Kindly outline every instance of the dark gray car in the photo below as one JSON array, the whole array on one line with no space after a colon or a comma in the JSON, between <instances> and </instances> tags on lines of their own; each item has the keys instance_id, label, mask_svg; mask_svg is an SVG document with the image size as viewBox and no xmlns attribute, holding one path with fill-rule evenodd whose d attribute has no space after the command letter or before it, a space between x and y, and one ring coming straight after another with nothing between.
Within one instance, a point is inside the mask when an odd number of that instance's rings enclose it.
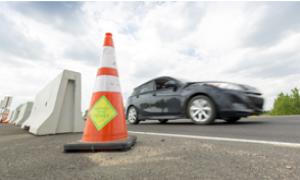
<instances>
[{"instance_id":1,"label":"dark gray car","mask_svg":"<svg viewBox=\"0 0 300 180\"><path fill-rule=\"evenodd\" d=\"M231 123L238 121L242 117L246 117L250 115L256 115L261 113L263 109L263 105L264 101L260 92L256 88L246 85L224 82L211 81L207 82L188 82L170 77L165 76L151 80L135 88L133 94L128 98L127 107L127 121L132 124L138 124L140 121L158 119L161 123L165 123L169 120L184 118L190 118L195 124L211 124L217 119L223 119Z\"/></svg>"}]
</instances>

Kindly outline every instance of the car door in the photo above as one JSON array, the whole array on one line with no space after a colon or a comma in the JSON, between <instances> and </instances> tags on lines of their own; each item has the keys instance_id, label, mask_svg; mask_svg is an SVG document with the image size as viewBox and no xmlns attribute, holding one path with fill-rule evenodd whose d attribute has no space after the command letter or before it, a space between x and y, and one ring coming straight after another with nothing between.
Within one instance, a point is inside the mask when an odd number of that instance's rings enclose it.
<instances>
[{"instance_id":1,"label":"car door","mask_svg":"<svg viewBox=\"0 0 300 180\"><path fill-rule=\"evenodd\" d=\"M139 92L136 96L135 98L136 98L137 103L140 115L145 116L151 116L153 112L153 97L152 99L154 88L154 82L152 81L141 86Z\"/></svg>"},{"instance_id":2,"label":"car door","mask_svg":"<svg viewBox=\"0 0 300 180\"><path fill-rule=\"evenodd\" d=\"M158 89L155 86L156 90L153 94L153 100L155 103L155 109L157 109L157 114L165 116L169 116L181 114L181 106L182 106L181 102L182 102L180 94L178 88L170 87L165 87ZM175 81L171 79L165 82L171 81Z\"/></svg>"}]
</instances>

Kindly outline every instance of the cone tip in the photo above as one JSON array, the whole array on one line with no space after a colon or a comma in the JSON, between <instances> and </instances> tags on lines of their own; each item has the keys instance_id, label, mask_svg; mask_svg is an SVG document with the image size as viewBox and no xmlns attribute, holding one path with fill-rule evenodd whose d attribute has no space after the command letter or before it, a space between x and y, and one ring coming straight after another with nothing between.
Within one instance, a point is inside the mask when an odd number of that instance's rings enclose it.
<instances>
[{"instance_id":1,"label":"cone tip","mask_svg":"<svg viewBox=\"0 0 300 180\"><path fill-rule=\"evenodd\" d=\"M105 35L108 36L112 36L112 33L108 32L107 31Z\"/></svg>"},{"instance_id":2,"label":"cone tip","mask_svg":"<svg viewBox=\"0 0 300 180\"><path fill-rule=\"evenodd\" d=\"M106 33L105 34L104 46L109 46L114 47L112 37L112 33L108 32Z\"/></svg>"}]
</instances>

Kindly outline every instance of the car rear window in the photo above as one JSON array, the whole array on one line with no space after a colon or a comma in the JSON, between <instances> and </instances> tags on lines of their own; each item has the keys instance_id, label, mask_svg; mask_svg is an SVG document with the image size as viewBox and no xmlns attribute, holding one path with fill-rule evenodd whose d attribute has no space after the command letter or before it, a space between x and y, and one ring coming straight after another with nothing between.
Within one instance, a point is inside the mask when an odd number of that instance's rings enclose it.
<instances>
[{"instance_id":1,"label":"car rear window","mask_svg":"<svg viewBox=\"0 0 300 180\"><path fill-rule=\"evenodd\" d=\"M132 95L136 95L139 94L140 90L140 88L135 88L132 94Z\"/></svg>"},{"instance_id":2,"label":"car rear window","mask_svg":"<svg viewBox=\"0 0 300 180\"><path fill-rule=\"evenodd\" d=\"M141 86L139 89L140 89L139 92L140 93L142 93L152 91L154 90L153 82L150 82L146 84Z\"/></svg>"}]
</instances>

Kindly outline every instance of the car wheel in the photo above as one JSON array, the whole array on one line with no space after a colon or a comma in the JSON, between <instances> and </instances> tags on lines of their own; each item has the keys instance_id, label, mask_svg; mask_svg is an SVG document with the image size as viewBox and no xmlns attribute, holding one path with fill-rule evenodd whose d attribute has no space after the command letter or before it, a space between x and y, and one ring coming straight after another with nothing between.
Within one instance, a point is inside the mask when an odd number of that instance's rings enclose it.
<instances>
[{"instance_id":1,"label":"car wheel","mask_svg":"<svg viewBox=\"0 0 300 180\"><path fill-rule=\"evenodd\" d=\"M206 96L200 95L194 97L189 101L187 109L189 117L190 117L192 121L196 124L212 124L215 120L216 113L216 109L214 104L211 99Z\"/></svg>"},{"instance_id":2,"label":"car wheel","mask_svg":"<svg viewBox=\"0 0 300 180\"><path fill-rule=\"evenodd\" d=\"M158 121L162 124L164 124L168 122L168 119L162 119Z\"/></svg>"},{"instance_id":3,"label":"car wheel","mask_svg":"<svg viewBox=\"0 0 300 180\"><path fill-rule=\"evenodd\" d=\"M127 114L127 119L130 124L137 124L139 123L137 109L133 106L132 106L128 109Z\"/></svg>"},{"instance_id":4,"label":"car wheel","mask_svg":"<svg viewBox=\"0 0 300 180\"><path fill-rule=\"evenodd\" d=\"M230 118L223 119L227 122L230 123L234 123L241 119L240 117L232 117Z\"/></svg>"}]
</instances>

